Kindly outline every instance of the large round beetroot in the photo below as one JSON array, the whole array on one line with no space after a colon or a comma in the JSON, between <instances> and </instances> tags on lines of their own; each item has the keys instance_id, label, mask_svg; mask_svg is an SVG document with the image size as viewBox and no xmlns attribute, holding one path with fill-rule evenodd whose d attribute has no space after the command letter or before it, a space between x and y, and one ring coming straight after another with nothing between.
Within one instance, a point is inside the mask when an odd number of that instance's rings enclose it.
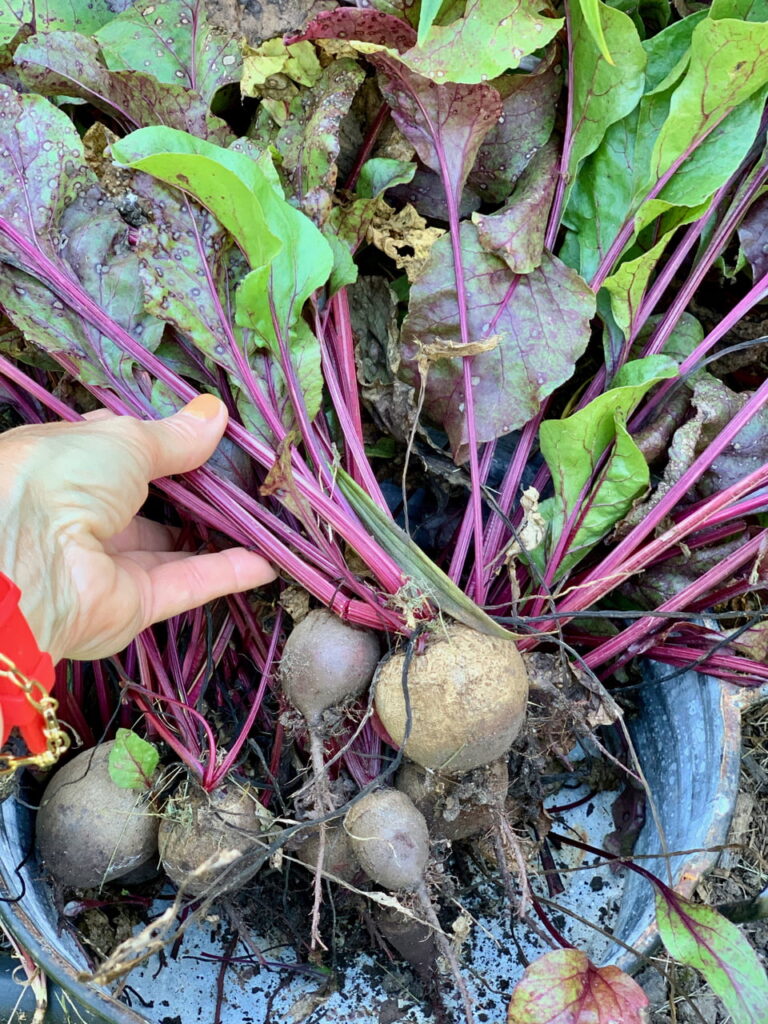
<instances>
[{"instance_id":1,"label":"large round beetroot","mask_svg":"<svg viewBox=\"0 0 768 1024\"><path fill-rule=\"evenodd\" d=\"M56 772L43 794L37 819L37 840L41 856L54 877L62 885L83 888L91 888L124 876L157 856L158 813L148 799L148 792L118 787L109 775L108 760L115 742L108 742L81 753Z\"/></svg>"},{"instance_id":2,"label":"large round beetroot","mask_svg":"<svg viewBox=\"0 0 768 1024\"><path fill-rule=\"evenodd\" d=\"M461 624L452 624L431 639L424 653L411 658L407 681L412 717L411 728L404 750L410 759L425 767L451 774L460 774L495 760L507 752L523 726L528 696L528 677L522 658L512 640L483 635ZM406 729L406 710L402 681L404 654L396 654L383 666L378 679L375 702L376 712L395 743L404 744Z\"/></svg>"}]
</instances>

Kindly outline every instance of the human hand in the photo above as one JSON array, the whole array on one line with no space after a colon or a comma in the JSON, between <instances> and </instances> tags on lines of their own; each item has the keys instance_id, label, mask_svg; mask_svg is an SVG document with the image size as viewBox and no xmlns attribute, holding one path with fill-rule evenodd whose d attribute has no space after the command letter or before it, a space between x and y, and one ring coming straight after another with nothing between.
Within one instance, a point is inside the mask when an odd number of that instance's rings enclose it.
<instances>
[{"instance_id":1,"label":"human hand","mask_svg":"<svg viewBox=\"0 0 768 1024\"><path fill-rule=\"evenodd\" d=\"M227 408L213 395L202 395L172 417L154 422L103 413L83 422L23 426L0 434L0 570L22 589L21 607L41 650L48 651L55 662L61 658L96 659L117 653L146 627L223 595L244 591L271 581L277 574L262 557L241 547L197 556L175 549L175 530L135 515L147 497L149 481L195 469L212 455L226 427Z\"/></svg>"}]
</instances>

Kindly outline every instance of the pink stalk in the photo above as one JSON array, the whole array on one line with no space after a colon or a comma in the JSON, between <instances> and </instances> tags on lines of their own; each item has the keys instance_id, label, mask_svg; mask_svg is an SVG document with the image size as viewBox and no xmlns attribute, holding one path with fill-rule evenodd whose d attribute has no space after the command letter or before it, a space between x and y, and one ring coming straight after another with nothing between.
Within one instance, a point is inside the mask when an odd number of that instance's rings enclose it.
<instances>
[{"instance_id":1,"label":"pink stalk","mask_svg":"<svg viewBox=\"0 0 768 1024\"><path fill-rule=\"evenodd\" d=\"M768 530L763 530L693 582L658 607L658 612L683 610L708 593L713 586L729 578L745 563L765 551L768 534ZM655 616L641 618L615 636L605 641L594 651L587 654L584 660L586 665L593 669L623 653L628 660L635 652L635 647L644 637L665 625L664 620Z\"/></svg>"},{"instance_id":2,"label":"pink stalk","mask_svg":"<svg viewBox=\"0 0 768 1024\"><path fill-rule=\"evenodd\" d=\"M164 703L188 713L197 719L206 737L208 749L207 764L216 764L216 744L212 731L205 718L199 712L180 701L154 692L134 682L127 682L125 688L145 714L150 717L154 728L160 737L165 742L202 782L205 777L206 768L202 760L200 747L196 741L190 744L181 743L175 732L166 725L162 715L154 707L155 703ZM198 750L198 757L193 753Z\"/></svg>"},{"instance_id":3,"label":"pink stalk","mask_svg":"<svg viewBox=\"0 0 768 1024\"><path fill-rule=\"evenodd\" d=\"M648 516L593 569L581 581L578 589L567 595L558 604L558 611L575 611L582 610L597 601L625 579L642 569L661 553L680 542L690 534L707 527L711 515L758 487L768 484L768 463L735 484L712 497L695 511L674 525L638 552L631 554L650 533L655 529L690 486L687 475L698 479L697 464L702 461L706 469L730 439L723 444L719 443L725 433L735 434L744 424L735 422L747 409L746 405L734 420L709 447L717 446L718 450L713 456L709 449L700 456L678 483L657 505ZM753 397L768 401L768 380ZM753 414L753 410L747 410L747 417ZM679 494L672 493L677 489Z\"/></svg>"},{"instance_id":4,"label":"pink stalk","mask_svg":"<svg viewBox=\"0 0 768 1024\"><path fill-rule=\"evenodd\" d=\"M262 668L260 684L255 693L251 698L251 707L236 740L219 766L212 772L210 784L207 788L212 789L224 779L233 767L252 728L262 704L263 699L273 671L282 627L283 613L282 608L278 608L275 624L265 662Z\"/></svg>"},{"instance_id":5,"label":"pink stalk","mask_svg":"<svg viewBox=\"0 0 768 1024\"><path fill-rule=\"evenodd\" d=\"M570 180L569 167L573 143L573 104L574 88L572 28L568 4L563 6L566 20L567 71L566 116L563 147L561 155L558 179L553 202L550 212L545 238L545 248L553 252L561 222L566 190Z\"/></svg>"},{"instance_id":6,"label":"pink stalk","mask_svg":"<svg viewBox=\"0 0 768 1024\"><path fill-rule=\"evenodd\" d=\"M515 526L521 521L522 514L519 509L513 510L512 506L518 495L524 471L530 459L547 403L546 399L536 416L525 425L513 457L505 473L498 502L500 508ZM499 567L499 560L502 554L501 546L509 531L508 526L500 516L496 515L491 517L487 527L485 543L489 561L486 585L490 585L493 576Z\"/></svg>"},{"instance_id":7,"label":"pink stalk","mask_svg":"<svg viewBox=\"0 0 768 1024\"><path fill-rule=\"evenodd\" d=\"M344 436L348 470L353 477L366 491L371 498L389 515L390 511L365 453L360 416L359 401L352 404L348 393L351 387L356 391L356 373L351 382L345 379L344 374L349 371L341 367L338 373L332 359L329 344L319 331L321 345L323 376L327 387ZM334 350L338 359L339 345ZM337 332L331 331L332 337Z\"/></svg>"},{"instance_id":8,"label":"pink stalk","mask_svg":"<svg viewBox=\"0 0 768 1024\"><path fill-rule=\"evenodd\" d=\"M474 511L470 502L465 510L456 540L448 574L455 581L459 580L462 576L474 525ZM491 442L485 447L479 469L481 483L485 483L493 458L495 447L495 442ZM479 603L484 603L484 594L481 596L475 595L475 600Z\"/></svg>"},{"instance_id":9,"label":"pink stalk","mask_svg":"<svg viewBox=\"0 0 768 1024\"><path fill-rule=\"evenodd\" d=\"M46 284L64 302L134 359L147 371L169 386L184 401L190 401L198 393L163 364L161 360L145 349L107 315L79 286L64 275L48 258L32 245L4 218L0 218L0 232L10 239L28 263L31 272ZM297 466L296 485L310 504L360 555L388 593L395 593L402 585L402 572L394 561L370 537L360 523L331 500ZM226 433L264 467L270 469L275 460L274 452L238 424L230 422ZM137 396L130 392L124 395L125 400L137 404ZM147 403L141 410L144 414L153 414ZM290 567L277 562L290 573ZM115 386L120 390L120 382L115 380Z\"/></svg>"},{"instance_id":10,"label":"pink stalk","mask_svg":"<svg viewBox=\"0 0 768 1024\"><path fill-rule=\"evenodd\" d=\"M680 376L683 376L690 370L710 351L719 340L755 306L763 300L768 292L768 271L753 284L749 291L702 341L696 348L680 365ZM676 377L661 382L657 391L645 404L642 413L642 419L647 418L653 410L659 406L676 382ZM640 420L639 414L629 426L635 429L635 422Z\"/></svg>"},{"instance_id":11,"label":"pink stalk","mask_svg":"<svg viewBox=\"0 0 768 1024\"><path fill-rule=\"evenodd\" d=\"M760 686L768 682L768 666L742 656L716 653L709 655L691 648L669 643L662 643L648 648L644 653L648 658L682 668L694 667L709 674L742 686Z\"/></svg>"},{"instance_id":12,"label":"pink stalk","mask_svg":"<svg viewBox=\"0 0 768 1024\"><path fill-rule=\"evenodd\" d=\"M473 517L474 551L474 562L472 580L467 586L467 595L473 592L478 603L483 601L483 568L485 560L484 553L482 513L482 481L480 477L472 379L473 356L464 356L462 360L464 398L471 485L470 502ZM459 205L461 188L454 189L450 169L447 165L442 146L434 145L438 158L448 213L449 231L453 257L461 345L468 345L471 341L461 246Z\"/></svg>"}]
</instances>

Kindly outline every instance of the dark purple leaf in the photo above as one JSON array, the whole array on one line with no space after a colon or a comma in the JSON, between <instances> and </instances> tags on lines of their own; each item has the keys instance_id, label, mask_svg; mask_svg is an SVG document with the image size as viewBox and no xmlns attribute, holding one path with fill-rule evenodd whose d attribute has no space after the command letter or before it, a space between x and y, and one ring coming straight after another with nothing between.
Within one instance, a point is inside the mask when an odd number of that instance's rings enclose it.
<instances>
[{"instance_id":1,"label":"dark purple leaf","mask_svg":"<svg viewBox=\"0 0 768 1024\"><path fill-rule=\"evenodd\" d=\"M613 801L611 809L615 830L606 836L602 846L616 856L624 859L629 858L645 822L646 814L646 797L644 791L638 785L626 784L620 795Z\"/></svg>"},{"instance_id":2,"label":"dark purple leaf","mask_svg":"<svg viewBox=\"0 0 768 1024\"><path fill-rule=\"evenodd\" d=\"M35 36L18 48L14 58L21 78L31 90L48 96L65 95L84 99L111 117L126 130L153 125L164 125L184 130L213 142L226 143L232 137L225 123L209 113L207 105L198 94L182 86L160 83L150 75L129 71L111 72L104 66L98 44L92 39L75 33L58 31Z\"/></svg>"},{"instance_id":3,"label":"dark purple leaf","mask_svg":"<svg viewBox=\"0 0 768 1024\"><path fill-rule=\"evenodd\" d=\"M409 183L397 185L386 193L386 198L400 206L410 202L422 216L434 220L448 221L448 211L444 188L440 176L433 171L425 168L418 168ZM458 216L465 218L480 207L481 200L477 193L469 188L463 188Z\"/></svg>"},{"instance_id":4,"label":"dark purple leaf","mask_svg":"<svg viewBox=\"0 0 768 1024\"><path fill-rule=\"evenodd\" d=\"M548 253L537 270L520 278L509 302L503 304L514 278L505 262L483 250L474 225L464 222L461 226L461 249L467 298L470 339L489 348L474 355L472 369L476 431L478 442L490 441L525 424L536 414L543 399L572 375L576 359L583 353L590 335L590 320L595 308L595 295L578 275ZM447 234L435 243L425 269L411 288L409 312L402 329L403 362L400 375L415 387L420 387L419 361L424 355L430 360L425 393L424 411L447 431L456 461L466 458L467 431L460 334L456 314L457 297L450 238ZM457 357L439 357L453 347L457 350Z\"/></svg>"},{"instance_id":5,"label":"dark purple leaf","mask_svg":"<svg viewBox=\"0 0 768 1024\"><path fill-rule=\"evenodd\" d=\"M480 192L484 199L498 202L506 200L519 176L537 151L550 137L554 123L557 102L563 80L560 71L549 65L541 73L527 75L505 76L493 82L502 99L502 113L497 123L486 136L478 152L476 161L469 177L469 184Z\"/></svg>"},{"instance_id":6,"label":"dark purple leaf","mask_svg":"<svg viewBox=\"0 0 768 1024\"><path fill-rule=\"evenodd\" d=\"M350 7L319 13L302 32L285 38L287 44L303 40L334 39L344 39L383 45L402 52L414 46L417 38L415 30L406 22L399 18L380 11Z\"/></svg>"},{"instance_id":7,"label":"dark purple leaf","mask_svg":"<svg viewBox=\"0 0 768 1024\"><path fill-rule=\"evenodd\" d=\"M321 225L329 214L337 176L336 160L340 149L340 126L365 75L361 67L354 60L340 59L332 62L323 72L317 83L310 89L303 89L291 102L289 116L274 143L283 157L283 169L287 172L293 194L301 200L305 212Z\"/></svg>"},{"instance_id":8,"label":"dark purple leaf","mask_svg":"<svg viewBox=\"0 0 768 1024\"><path fill-rule=\"evenodd\" d=\"M239 80L242 68L242 58L239 42L234 34L225 33L209 24L206 15L207 4L201 0L164 0L156 4L135 4L110 21L95 34L102 49L106 65L112 71L135 71L150 74L161 83L179 85L198 94L207 105L222 86Z\"/></svg>"},{"instance_id":9,"label":"dark purple leaf","mask_svg":"<svg viewBox=\"0 0 768 1024\"><path fill-rule=\"evenodd\" d=\"M743 251L752 268L755 281L768 272L768 195L763 195L751 206L738 230L739 237Z\"/></svg>"},{"instance_id":10,"label":"dark purple leaf","mask_svg":"<svg viewBox=\"0 0 768 1024\"><path fill-rule=\"evenodd\" d=\"M553 141L536 154L522 175L512 196L504 209L492 215L474 214L473 220L477 227L479 240L485 249L503 258L512 271L519 274L529 273L540 264L544 253L544 241L550 208L559 172L560 155L559 148Z\"/></svg>"},{"instance_id":11,"label":"dark purple leaf","mask_svg":"<svg viewBox=\"0 0 768 1024\"><path fill-rule=\"evenodd\" d=\"M442 176L446 191L453 195L457 204L481 143L491 128L497 123L502 111L500 96L490 85L438 85L408 69L396 59L382 52L367 55L379 72L379 83L397 126L416 150L422 162Z\"/></svg>"}]
</instances>

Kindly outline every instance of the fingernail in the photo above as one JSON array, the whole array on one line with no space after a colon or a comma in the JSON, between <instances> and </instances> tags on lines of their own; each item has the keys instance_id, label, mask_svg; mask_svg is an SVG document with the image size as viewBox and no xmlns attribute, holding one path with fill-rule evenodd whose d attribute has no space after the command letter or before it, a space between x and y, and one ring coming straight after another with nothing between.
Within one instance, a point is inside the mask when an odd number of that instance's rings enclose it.
<instances>
[{"instance_id":1,"label":"fingernail","mask_svg":"<svg viewBox=\"0 0 768 1024\"><path fill-rule=\"evenodd\" d=\"M206 393L198 396L184 406L181 412L199 419L208 421L217 417L220 413L222 406L222 402L216 396Z\"/></svg>"}]
</instances>

